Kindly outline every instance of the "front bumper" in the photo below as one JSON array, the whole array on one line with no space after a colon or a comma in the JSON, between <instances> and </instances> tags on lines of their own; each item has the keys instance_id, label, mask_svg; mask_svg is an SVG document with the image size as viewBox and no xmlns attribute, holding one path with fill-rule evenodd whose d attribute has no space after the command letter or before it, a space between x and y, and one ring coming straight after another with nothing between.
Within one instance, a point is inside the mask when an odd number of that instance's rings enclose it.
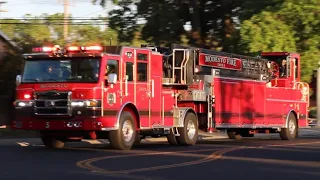
<instances>
[{"instance_id":1,"label":"front bumper","mask_svg":"<svg viewBox=\"0 0 320 180\"><path fill-rule=\"evenodd\" d=\"M100 130L107 129L107 124L109 123L103 123L107 121L106 119L98 118L83 118L61 119L41 119L25 118L23 119L17 119L13 121L12 122L12 128L18 130L73 130L80 131L78 130L91 131L96 131Z\"/></svg>"},{"instance_id":2,"label":"front bumper","mask_svg":"<svg viewBox=\"0 0 320 180\"><path fill-rule=\"evenodd\" d=\"M74 108L72 116L39 116L34 114L31 108L22 108L17 110L16 108L15 117L11 124L12 129L21 130L31 130L35 131L50 130L60 130L90 131L111 130L116 129L116 115L108 113L101 117L101 112L97 110L88 110Z\"/></svg>"}]
</instances>

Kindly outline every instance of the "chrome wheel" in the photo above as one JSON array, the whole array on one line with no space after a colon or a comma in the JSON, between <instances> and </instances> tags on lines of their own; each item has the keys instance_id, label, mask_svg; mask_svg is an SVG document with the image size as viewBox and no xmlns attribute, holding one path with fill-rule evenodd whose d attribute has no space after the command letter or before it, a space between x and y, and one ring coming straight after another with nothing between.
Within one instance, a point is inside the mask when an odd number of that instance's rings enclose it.
<instances>
[{"instance_id":1,"label":"chrome wheel","mask_svg":"<svg viewBox=\"0 0 320 180\"><path fill-rule=\"evenodd\" d=\"M188 124L187 125L187 135L189 139L193 139L195 135L196 131L196 127L192 120L189 120Z\"/></svg>"},{"instance_id":2,"label":"chrome wheel","mask_svg":"<svg viewBox=\"0 0 320 180\"><path fill-rule=\"evenodd\" d=\"M134 132L132 124L131 125L130 120L125 120L124 124L123 122L122 132L124 139L125 142L130 142L133 136Z\"/></svg>"},{"instance_id":3,"label":"chrome wheel","mask_svg":"<svg viewBox=\"0 0 320 180\"><path fill-rule=\"evenodd\" d=\"M295 134L296 126L294 122L295 121L289 121L288 127L289 131L289 132L291 135Z\"/></svg>"}]
</instances>

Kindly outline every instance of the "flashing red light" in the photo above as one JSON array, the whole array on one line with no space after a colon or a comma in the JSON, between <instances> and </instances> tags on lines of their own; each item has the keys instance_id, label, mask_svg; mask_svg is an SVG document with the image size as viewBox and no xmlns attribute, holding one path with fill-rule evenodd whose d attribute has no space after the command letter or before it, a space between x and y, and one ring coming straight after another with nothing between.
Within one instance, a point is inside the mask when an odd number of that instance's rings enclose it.
<instances>
[{"instance_id":1,"label":"flashing red light","mask_svg":"<svg viewBox=\"0 0 320 180\"><path fill-rule=\"evenodd\" d=\"M102 49L102 46L86 46L88 47L83 47L83 50L88 51L102 51L103 47Z\"/></svg>"},{"instance_id":2,"label":"flashing red light","mask_svg":"<svg viewBox=\"0 0 320 180\"><path fill-rule=\"evenodd\" d=\"M81 49L77 46L71 46L66 48L68 49L66 50L71 51L79 51Z\"/></svg>"},{"instance_id":3,"label":"flashing red light","mask_svg":"<svg viewBox=\"0 0 320 180\"><path fill-rule=\"evenodd\" d=\"M24 94L23 98L24 96L24 99L30 99L31 97L31 95L29 94Z\"/></svg>"},{"instance_id":4,"label":"flashing red light","mask_svg":"<svg viewBox=\"0 0 320 180\"><path fill-rule=\"evenodd\" d=\"M32 48L32 51L35 52L51 52L56 51L60 48L57 44L57 46L51 47L46 46L44 47L40 47Z\"/></svg>"}]
</instances>

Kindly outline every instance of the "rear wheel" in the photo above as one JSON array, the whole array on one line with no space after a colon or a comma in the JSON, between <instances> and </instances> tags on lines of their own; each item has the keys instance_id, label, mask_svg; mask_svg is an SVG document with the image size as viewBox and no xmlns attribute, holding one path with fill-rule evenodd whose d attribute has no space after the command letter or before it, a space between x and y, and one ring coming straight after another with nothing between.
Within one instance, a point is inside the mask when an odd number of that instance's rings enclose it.
<instances>
[{"instance_id":1,"label":"rear wheel","mask_svg":"<svg viewBox=\"0 0 320 180\"><path fill-rule=\"evenodd\" d=\"M184 127L178 128L178 132L180 133L180 136L177 136L177 142L182 145L195 145L198 138L198 121L196 115L193 113L189 112L185 117L184 122Z\"/></svg>"},{"instance_id":2,"label":"rear wheel","mask_svg":"<svg viewBox=\"0 0 320 180\"><path fill-rule=\"evenodd\" d=\"M177 139L173 132L173 129L170 129L170 134L169 134L166 136L167 138L168 143L171 145L178 145Z\"/></svg>"},{"instance_id":3,"label":"rear wheel","mask_svg":"<svg viewBox=\"0 0 320 180\"><path fill-rule=\"evenodd\" d=\"M227 134L229 138L230 139L234 139L238 140L242 139L242 137L237 131L231 130L227 130Z\"/></svg>"},{"instance_id":4,"label":"rear wheel","mask_svg":"<svg viewBox=\"0 0 320 180\"><path fill-rule=\"evenodd\" d=\"M62 140L52 137L44 135L41 135L41 139L43 144L48 148L57 149L63 148L64 146L64 142Z\"/></svg>"},{"instance_id":5,"label":"rear wheel","mask_svg":"<svg viewBox=\"0 0 320 180\"><path fill-rule=\"evenodd\" d=\"M254 134L250 134L249 130L245 130L239 134L243 137L254 137Z\"/></svg>"},{"instance_id":6,"label":"rear wheel","mask_svg":"<svg viewBox=\"0 0 320 180\"><path fill-rule=\"evenodd\" d=\"M130 112L126 111L124 111L121 115L119 122L119 128L118 130L110 131L109 134L109 140L112 147L116 149L123 150L127 150L131 149L136 140L136 132L135 121L133 116Z\"/></svg>"},{"instance_id":7,"label":"rear wheel","mask_svg":"<svg viewBox=\"0 0 320 180\"><path fill-rule=\"evenodd\" d=\"M297 119L293 113L290 113L288 118L287 127L288 128L282 128L280 132L280 136L282 140L290 140L294 139L298 137L298 130Z\"/></svg>"}]
</instances>

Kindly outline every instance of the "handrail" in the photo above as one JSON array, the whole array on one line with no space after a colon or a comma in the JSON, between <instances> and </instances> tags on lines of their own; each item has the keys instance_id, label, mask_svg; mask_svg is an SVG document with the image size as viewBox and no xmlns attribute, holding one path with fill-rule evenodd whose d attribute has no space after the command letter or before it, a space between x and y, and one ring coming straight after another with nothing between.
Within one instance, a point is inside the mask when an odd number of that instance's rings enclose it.
<instances>
[{"instance_id":1,"label":"handrail","mask_svg":"<svg viewBox=\"0 0 320 180\"><path fill-rule=\"evenodd\" d=\"M309 84L304 82L294 82L293 87L293 89L296 89L301 90L302 98L301 100L303 101L307 101L308 103L308 108L309 106L310 101L309 97L309 93L310 87L309 89Z\"/></svg>"}]
</instances>

